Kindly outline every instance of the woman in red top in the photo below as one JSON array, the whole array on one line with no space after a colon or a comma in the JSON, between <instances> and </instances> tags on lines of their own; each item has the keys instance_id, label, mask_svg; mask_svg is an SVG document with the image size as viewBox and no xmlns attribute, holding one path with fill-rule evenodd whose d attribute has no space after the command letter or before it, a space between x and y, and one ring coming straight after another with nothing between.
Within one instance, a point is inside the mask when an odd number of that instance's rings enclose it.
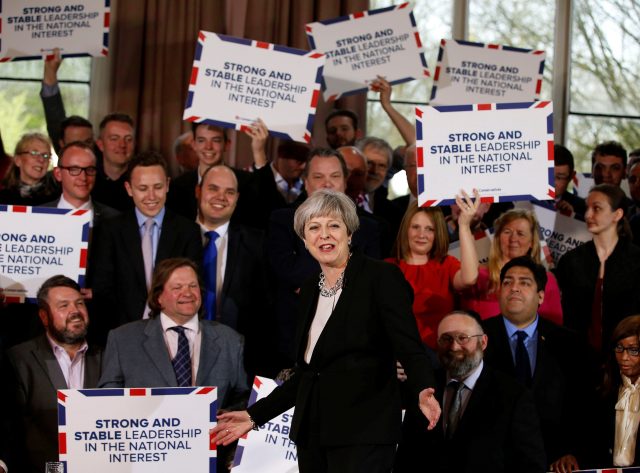
<instances>
[{"instance_id":1,"label":"woman in red top","mask_svg":"<svg viewBox=\"0 0 640 473\"><path fill-rule=\"evenodd\" d=\"M436 349L437 327L441 319L456 307L456 292L471 286L476 282L478 271L478 260L470 223L480 204L479 194L474 191L475 203L464 191L462 197L456 196L456 202L461 210L459 221L460 247L461 261L448 254L449 240L446 224L441 209L437 207L426 208L417 206L415 202L410 205L403 218L394 249L395 257L386 260L399 266L414 291L413 311L422 340L431 348Z\"/></svg>"}]
</instances>

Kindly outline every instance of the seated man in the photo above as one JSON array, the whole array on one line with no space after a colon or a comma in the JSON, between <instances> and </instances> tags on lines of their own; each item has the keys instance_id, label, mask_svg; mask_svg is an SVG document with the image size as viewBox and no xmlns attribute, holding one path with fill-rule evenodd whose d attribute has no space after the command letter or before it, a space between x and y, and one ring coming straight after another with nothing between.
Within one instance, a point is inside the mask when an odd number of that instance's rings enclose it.
<instances>
[{"instance_id":1,"label":"seated man","mask_svg":"<svg viewBox=\"0 0 640 473\"><path fill-rule=\"evenodd\" d=\"M431 431L427 431L423 418L415 407L408 407L404 425L404 438L398 449L394 473L415 472L415 465L422 465L425 471L434 472L470 473L483 472L545 472L546 465L541 432L530 392L513 380L483 362L483 354L489 342L477 319L464 312L451 312L438 325L438 357L445 372L440 374L439 400L443 409L438 425Z\"/></svg>"},{"instance_id":2,"label":"seated man","mask_svg":"<svg viewBox=\"0 0 640 473\"><path fill-rule=\"evenodd\" d=\"M129 323L110 332L104 356L103 373L98 387L164 387L187 386L217 386L220 407L226 409L236 409L246 404L248 390L242 357L243 344L242 337L232 329L222 324L198 319L201 303L200 286L195 263L185 258L170 258L160 263L155 270L149 301L152 318ZM187 360L187 369L183 371L177 364L178 359Z\"/></svg>"},{"instance_id":3,"label":"seated man","mask_svg":"<svg viewBox=\"0 0 640 473\"><path fill-rule=\"evenodd\" d=\"M232 410L244 408L248 399L249 389L243 364L243 338L231 328L220 323L198 319L198 313L202 303L196 265L186 258L170 258L159 263L155 270L148 303L152 311L150 319L132 322L110 332L104 357L103 374L99 383L100 388L217 386L218 407ZM218 464L224 465L227 457L219 453Z\"/></svg>"},{"instance_id":4,"label":"seated man","mask_svg":"<svg viewBox=\"0 0 640 473\"><path fill-rule=\"evenodd\" d=\"M8 350L9 372L6 376L9 386L14 388L15 404L10 404L9 409L17 408L11 431L11 457L8 463L11 471L42 473L46 461L58 461L58 422L57 389L72 389L95 388L100 375L101 353L99 349L87 345L86 338L89 318L84 299L76 282L60 274L44 282L37 294L40 318L46 333Z\"/></svg>"},{"instance_id":5,"label":"seated man","mask_svg":"<svg viewBox=\"0 0 640 473\"><path fill-rule=\"evenodd\" d=\"M501 270L499 296L501 315L487 319L482 324L491 342L485 353L485 362L531 388L540 421L547 458L556 471L563 471L570 466L577 470L581 451L585 443L584 434L586 429L582 422L587 418L584 414L590 410L589 395L595 391L592 384L591 358L587 346L580 345L574 333L538 316L538 308L544 299L547 274L544 267L535 263L529 256L512 258Z\"/></svg>"}]
</instances>

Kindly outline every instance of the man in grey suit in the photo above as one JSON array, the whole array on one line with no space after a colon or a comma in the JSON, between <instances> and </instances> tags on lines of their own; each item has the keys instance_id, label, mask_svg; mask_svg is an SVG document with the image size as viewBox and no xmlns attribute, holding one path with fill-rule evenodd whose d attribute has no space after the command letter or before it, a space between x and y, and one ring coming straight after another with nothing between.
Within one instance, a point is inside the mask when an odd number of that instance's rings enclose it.
<instances>
[{"instance_id":1,"label":"man in grey suit","mask_svg":"<svg viewBox=\"0 0 640 473\"><path fill-rule=\"evenodd\" d=\"M185 258L170 258L159 263L155 269L148 302L151 310L151 318L132 322L112 330L109 335L105 352L102 376L99 383L100 388L202 386L216 386L218 390L218 406L224 409L245 405L249 390L243 365L243 341L241 336L230 327L214 322L197 319L201 303L200 287L195 263ZM178 364L181 358L187 369Z\"/></svg>"},{"instance_id":2,"label":"man in grey suit","mask_svg":"<svg viewBox=\"0 0 640 473\"><path fill-rule=\"evenodd\" d=\"M243 339L234 329L222 324L197 318L201 303L201 294L195 262L185 258L171 258L161 261L155 268L148 302L151 312L151 318L131 322L113 330L109 333L99 388L144 387L217 386L218 408L233 410L246 406L249 392L243 361ZM232 449L218 449L217 460L218 472L226 472Z\"/></svg>"},{"instance_id":3,"label":"man in grey suit","mask_svg":"<svg viewBox=\"0 0 640 473\"><path fill-rule=\"evenodd\" d=\"M46 461L57 461L58 455L57 389L79 389L96 387L100 374L101 354L98 348L87 345L86 336L89 319L84 299L76 282L67 277L61 275L50 278L44 282L37 294L40 318L46 333L12 348L8 352L8 384L14 389L16 410L12 413L9 467L12 471L27 472L42 472Z\"/></svg>"}]
</instances>

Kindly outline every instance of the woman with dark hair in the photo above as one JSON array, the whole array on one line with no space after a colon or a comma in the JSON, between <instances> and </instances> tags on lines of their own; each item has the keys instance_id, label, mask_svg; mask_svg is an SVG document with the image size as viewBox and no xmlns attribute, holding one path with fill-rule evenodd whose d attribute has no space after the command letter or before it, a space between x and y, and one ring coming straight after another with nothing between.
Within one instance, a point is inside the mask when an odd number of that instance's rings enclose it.
<instances>
[{"instance_id":1,"label":"woman with dark hair","mask_svg":"<svg viewBox=\"0 0 640 473\"><path fill-rule=\"evenodd\" d=\"M60 193L59 187L49 170L52 146L48 137L38 132L24 134L17 143L13 161L3 182L3 187L0 191L0 204L15 205L25 205L36 206L54 200Z\"/></svg>"},{"instance_id":2,"label":"woman with dark hair","mask_svg":"<svg viewBox=\"0 0 640 473\"><path fill-rule=\"evenodd\" d=\"M625 194L617 185L601 184L591 188L587 198L586 225L593 237L591 241L568 252L560 259L556 272L562 293L562 302L565 325L579 332L599 354L602 349L610 338L616 324L625 317L640 312L640 249L632 244L629 226L624 214Z\"/></svg>"},{"instance_id":3,"label":"woman with dark hair","mask_svg":"<svg viewBox=\"0 0 640 473\"><path fill-rule=\"evenodd\" d=\"M607 361L602 382L598 390L600 410L598 410L599 422L594 430L594 443L591 453L590 467L603 468L613 466L625 466L640 465L640 445L637 441L638 427L640 420L640 344L638 335L640 331L640 315L634 315L625 318L618 323L612 334L611 343L607 348Z\"/></svg>"},{"instance_id":4,"label":"woman with dark hair","mask_svg":"<svg viewBox=\"0 0 640 473\"><path fill-rule=\"evenodd\" d=\"M478 276L478 259L473 236L470 227L471 220L480 203L479 197L476 191L475 202L466 193L455 199L461 211L458 221L460 240L460 260L448 254L449 240L446 223L440 207L418 207L416 202L411 204L404 215L396 241L394 251L395 257L385 260L398 266L414 290L413 311L422 341L435 351L437 347L437 327L442 318L456 307L457 292L474 285Z\"/></svg>"}]
</instances>

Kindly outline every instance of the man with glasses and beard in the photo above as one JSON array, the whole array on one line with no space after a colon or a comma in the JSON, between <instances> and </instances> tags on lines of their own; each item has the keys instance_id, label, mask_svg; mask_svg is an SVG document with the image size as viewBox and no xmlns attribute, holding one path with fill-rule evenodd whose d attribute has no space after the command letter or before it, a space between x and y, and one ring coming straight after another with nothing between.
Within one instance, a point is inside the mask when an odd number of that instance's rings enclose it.
<instances>
[{"instance_id":1,"label":"man with glasses and beard","mask_svg":"<svg viewBox=\"0 0 640 473\"><path fill-rule=\"evenodd\" d=\"M10 470L22 472L42 472L46 461L58 461L57 389L95 389L100 375L101 353L99 349L87 346L86 337L89 319L84 299L76 282L62 274L50 278L43 283L37 294L38 312L46 333L14 347L8 351L8 365L6 378L10 383L8 392L14 395L5 406L16 406L8 409L12 414L10 434L12 445L10 451L11 456L7 463Z\"/></svg>"},{"instance_id":2,"label":"man with glasses and beard","mask_svg":"<svg viewBox=\"0 0 640 473\"><path fill-rule=\"evenodd\" d=\"M507 376L484 364L483 355L488 343L488 338L477 319L465 311L455 311L445 316L438 326L438 356L443 370L438 375L439 386L437 390L444 411L437 426L429 432L414 406L408 406L403 429L403 440L399 446L394 473L415 471L415 465L423 465L426 472L545 472L546 463L541 432L532 397L528 390Z\"/></svg>"}]
</instances>

